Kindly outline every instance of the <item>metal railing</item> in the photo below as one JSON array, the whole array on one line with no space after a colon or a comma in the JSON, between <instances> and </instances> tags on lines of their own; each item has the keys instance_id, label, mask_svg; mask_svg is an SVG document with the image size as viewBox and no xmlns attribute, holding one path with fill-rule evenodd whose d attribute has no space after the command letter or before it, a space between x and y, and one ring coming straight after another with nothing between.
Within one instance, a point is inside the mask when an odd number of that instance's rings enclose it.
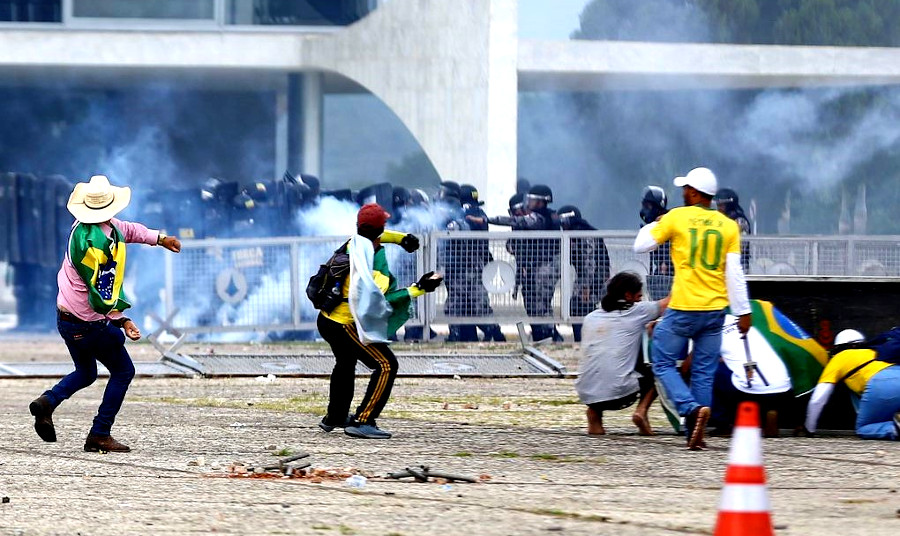
<instances>
[{"instance_id":1,"label":"metal railing","mask_svg":"<svg viewBox=\"0 0 900 536\"><path fill-rule=\"evenodd\" d=\"M512 324L519 322L575 323L596 306L607 276L628 269L644 277L648 296L656 299L668 292L672 276L652 254L635 254L632 249L635 233L616 231L580 232L434 232L422 238L422 248L412 255L393 245L386 245L389 264L401 287L414 283L419 275L431 269L445 274L445 286L417 302L416 312L409 325L452 324ZM298 237L290 238L202 240L184 242L181 254L165 256L165 310L171 326L185 333L314 330L317 313L304 295L307 280L347 237ZM900 279L900 236L863 237L859 236L780 237L749 237L749 279L787 278Z\"/></svg>"}]
</instances>

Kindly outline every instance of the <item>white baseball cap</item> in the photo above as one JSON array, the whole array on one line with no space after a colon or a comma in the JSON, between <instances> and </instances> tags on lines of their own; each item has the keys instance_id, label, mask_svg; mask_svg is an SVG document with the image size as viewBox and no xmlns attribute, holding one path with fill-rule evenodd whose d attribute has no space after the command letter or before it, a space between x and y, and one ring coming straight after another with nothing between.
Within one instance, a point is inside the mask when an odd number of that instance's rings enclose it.
<instances>
[{"instance_id":1,"label":"white baseball cap","mask_svg":"<svg viewBox=\"0 0 900 536\"><path fill-rule=\"evenodd\" d=\"M703 193L710 195L715 195L718 189L716 177L712 171L707 168L699 167L691 170L686 176L674 178L674 185L678 187L689 186Z\"/></svg>"}]
</instances>

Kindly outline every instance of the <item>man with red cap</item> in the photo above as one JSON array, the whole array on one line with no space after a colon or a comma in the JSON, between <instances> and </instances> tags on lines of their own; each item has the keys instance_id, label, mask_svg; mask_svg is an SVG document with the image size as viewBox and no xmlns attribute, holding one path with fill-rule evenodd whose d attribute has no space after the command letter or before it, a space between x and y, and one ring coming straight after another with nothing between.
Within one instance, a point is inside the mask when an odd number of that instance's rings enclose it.
<instances>
[{"instance_id":1,"label":"man with red cap","mask_svg":"<svg viewBox=\"0 0 900 536\"><path fill-rule=\"evenodd\" d=\"M350 271L342 286L343 302L329 312L321 311L317 323L319 332L332 348L336 362L331 375L328 411L318 426L327 433L338 427L343 427L346 434L354 437L370 439L388 439L392 434L377 427L376 420L389 398L398 367L398 362L388 345L390 338L409 318L411 299L435 290L442 282L442 277L431 272L422 276L418 282L406 288L398 288L396 280L390 272L382 242L396 243L411 253L418 248L418 241L414 235L384 230L384 226L391 216L380 206L372 202L360 208L357 218L357 234L350 239L345 247L350 259ZM364 398L353 415L348 415L353 396L357 360L373 370Z\"/></svg>"}]
</instances>

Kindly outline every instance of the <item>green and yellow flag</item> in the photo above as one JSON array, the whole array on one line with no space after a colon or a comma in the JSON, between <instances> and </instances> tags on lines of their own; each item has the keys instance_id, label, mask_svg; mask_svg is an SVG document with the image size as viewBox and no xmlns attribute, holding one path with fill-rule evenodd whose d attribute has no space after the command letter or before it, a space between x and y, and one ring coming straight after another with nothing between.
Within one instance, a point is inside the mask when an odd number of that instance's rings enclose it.
<instances>
[{"instance_id":1,"label":"green and yellow flag","mask_svg":"<svg viewBox=\"0 0 900 536\"><path fill-rule=\"evenodd\" d=\"M760 300L751 300L753 327L757 328L779 356L788 370L795 395L800 396L815 388L822 371L828 360L827 351L815 340L769 302Z\"/></svg>"},{"instance_id":2,"label":"green and yellow flag","mask_svg":"<svg viewBox=\"0 0 900 536\"><path fill-rule=\"evenodd\" d=\"M88 288L90 305L95 312L105 315L112 311L123 311L131 306L122 288L126 261L126 250L124 237L118 229L110 224L112 228L112 238L107 237L100 225L79 223L73 229L69 244L69 256L76 270Z\"/></svg>"}]
</instances>

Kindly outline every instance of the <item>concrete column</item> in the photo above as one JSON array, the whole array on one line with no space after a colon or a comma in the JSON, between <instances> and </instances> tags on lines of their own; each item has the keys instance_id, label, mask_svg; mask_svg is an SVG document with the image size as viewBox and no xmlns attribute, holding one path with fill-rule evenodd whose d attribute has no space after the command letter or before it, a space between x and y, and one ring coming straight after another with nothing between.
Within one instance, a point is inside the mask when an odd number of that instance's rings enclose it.
<instances>
[{"instance_id":1,"label":"concrete column","mask_svg":"<svg viewBox=\"0 0 900 536\"><path fill-rule=\"evenodd\" d=\"M322 76L321 72L309 72L303 74L302 93L302 111L303 129L302 152L302 172L321 177L321 166L323 145L324 101Z\"/></svg>"},{"instance_id":2,"label":"concrete column","mask_svg":"<svg viewBox=\"0 0 900 536\"><path fill-rule=\"evenodd\" d=\"M320 39L308 41L300 53L304 64L339 73L358 82L392 109L421 145L441 178L476 185L486 202L486 212L497 213L505 210L507 199L515 190L517 137L517 72L518 50L516 0L390 0L364 19L344 30Z\"/></svg>"},{"instance_id":3,"label":"concrete column","mask_svg":"<svg viewBox=\"0 0 900 536\"><path fill-rule=\"evenodd\" d=\"M286 103L285 121L286 125L286 168L293 173L305 173L321 176L323 121L323 100L322 75L318 72L290 73L287 78L287 86L285 91ZM277 119L281 121L281 114Z\"/></svg>"},{"instance_id":4,"label":"concrete column","mask_svg":"<svg viewBox=\"0 0 900 536\"><path fill-rule=\"evenodd\" d=\"M287 169L295 174L302 172L303 158L303 138L304 134L303 115L303 73L290 73L288 79L286 91L287 95Z\"/></svg>"},{"instance_id":5,"label":"concrete column","mask_svg":"<svg viewBox=\"0 0 900 536\"><path fill-rule=\"evenodd\" d=\"M274 180L279 180L283 175L289 166L289 116L288 112L289 106L289 96L286 82L283 86L277 89L275 97L275 157Z\"/></svg>"}]
</instances>

